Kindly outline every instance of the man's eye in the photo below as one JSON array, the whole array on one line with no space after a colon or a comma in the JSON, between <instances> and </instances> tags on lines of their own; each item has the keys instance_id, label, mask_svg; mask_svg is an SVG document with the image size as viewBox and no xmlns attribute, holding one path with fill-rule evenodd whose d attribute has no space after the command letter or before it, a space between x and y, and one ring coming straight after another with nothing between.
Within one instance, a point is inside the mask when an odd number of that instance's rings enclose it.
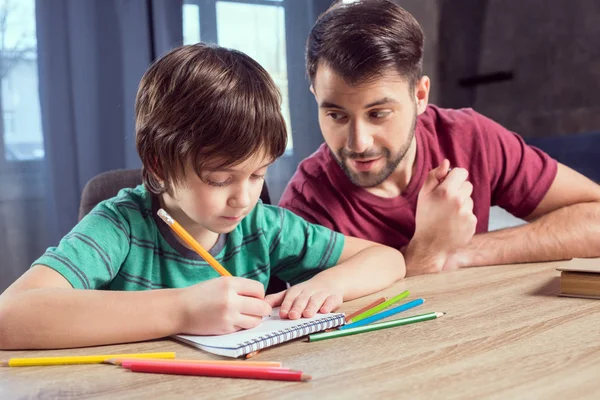
<instances>
[{"instance_id":1,"label":"man's eye","mask_svg":"<svg viewBox=\"0 0 600 400\"><path fill-rule=\"evenodd\" d=\"M370 115L373 118L377 118L375 119L383 118L387 117L390 113L389 111L373 111L375 112L371 112Z\"/></svg>"}]
</instances>

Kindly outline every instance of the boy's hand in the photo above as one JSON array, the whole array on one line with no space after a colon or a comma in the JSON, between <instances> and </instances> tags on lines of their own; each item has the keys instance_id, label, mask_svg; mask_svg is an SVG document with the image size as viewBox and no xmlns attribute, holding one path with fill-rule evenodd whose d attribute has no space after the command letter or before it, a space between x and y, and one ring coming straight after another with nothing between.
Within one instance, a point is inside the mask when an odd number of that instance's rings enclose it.
<instances>
[{"instance_id":1,"label":"boy's hand","mask_svg":"<svg viewBox=\"0 0 600 400\"><path fill-rule=\"evenodd\" d=\"M302 317L309 318L315 316L316 313L328 313L338 308L343 303L343 294L341 290L323 282L320 282L314 278L310 280L294 286L284 291L266 296L265 301L272 307L280 306L280 318L298 319Z\"/></svg>"},{"instance_id":2,"label":"boy's hand","mask_svg":"<svg viewBox=\"0 0 600 400\"><path fill-rule=\"evenodd\" d=\"M271 315L271 307L264 299L264 289L262 284L256 281L237 277L220 277L182 289L180 298L181 304L180 333L203 335L225 334L244 329L252 328L260 324L263 316Z\"/></svg>"}]
</instances>

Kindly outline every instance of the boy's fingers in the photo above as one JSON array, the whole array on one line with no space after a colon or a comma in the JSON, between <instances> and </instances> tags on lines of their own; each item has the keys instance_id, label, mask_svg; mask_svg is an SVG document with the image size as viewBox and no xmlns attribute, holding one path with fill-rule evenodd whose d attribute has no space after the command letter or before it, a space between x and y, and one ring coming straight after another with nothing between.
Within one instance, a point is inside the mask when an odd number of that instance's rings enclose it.
<instances>
[{"instance_id":1,"label":"boy's fingers","mask_svg":"<svg viewBox=\"0 0 600 400\"><path fill-rule=\"evenodd\" d=\"M262 317L270 315L272 308L268 302L263 300L250 297L242 298L242 304L240 310L241 314L258 317L262 318Z\"/></svg>"},{"instance_id":2,"label":"boy's fingers","mask_svg":"<svg viewBox=\"0 0 600 400\"><path fill-rule=\"evenodd\" d=\"M282 304L282 302L286 295L287 290L283 290L283 291L276 293L267 295L264 300L272 307L276 307Z\"/></svg>"},{"instance_id":3,"label":"boy's fingers","mask_svg":"<svg viewBox=\"0 0 600 400\"><path fill-rule=\"evenodd\" d=\"M297 319L301 318L304 310L305 310L310 298L309 294L302 293L296 297L290 310L288 314L288 319Z\"/></svg>"},{"instance_id":4,"label":"boy's fingers","mask_svg":"<svg viewBox=\"0 0 600 400\"><path fill-rule=\"evenodd\" d=\"M260 317L253 316L241 314L236 318L236 320L234 324L236 328L241 329L249 329L253 328L257 326L262 322L262 318Z\"/></svg>"},{"instance_id":5,"label":"boy's fingers","mask_svg":"<svg viewBox=\"0 0 600 400\"><path fill-rule=\"evenodd\" d=\"M318 293L313 295L308 302L308 303L302 314L303 317L310 318L314 316L317 313L324 303L328 296L328 294L323 292Z\"/></svg>"},{"instance_id":6,"label":"boy's fingers","mask_svg":"<svg viewBox=\"0 0 600 400\"><path fill-rule=\"evenodd\" d=\"M232 280L232 284L237 293L240 295L262 299L264 299L265 294L264 287L260 282L248 279L242 278L238 278L234 277Z\"/></svg>"},{"instance_id":7,"label":"boy's fingers","mask_svg":"<svg viewBox=\"0 0 600 400\"><path fill-rule=\"evenodd\" d=\"M338 296L334 295L330 295L324 302L319 311L322 313L329 313L333 311L338 308L342 301L341 300Z\"/></svg>"},{"instance_id":8,"label":"boy's fingers","mask_svg":"<svg viewBox=\"0 0 600 400\"><path fill-rule=\"evenodd\" d=\"M286 291L283 301L281 302L280 313L280 318L289 318L288 312L289 313L293 305L296 298L302 292L294 287L292 287Z\"/></svg>"}]
</instances>

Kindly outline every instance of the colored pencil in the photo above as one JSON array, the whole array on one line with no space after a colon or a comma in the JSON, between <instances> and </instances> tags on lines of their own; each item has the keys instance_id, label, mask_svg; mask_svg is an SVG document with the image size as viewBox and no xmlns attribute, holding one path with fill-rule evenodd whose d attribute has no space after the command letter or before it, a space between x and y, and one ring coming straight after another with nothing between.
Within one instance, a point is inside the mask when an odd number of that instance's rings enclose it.
<instances>
[{"instance_id":1,"label":"colored pencil","mask_svg":"<svg viewBox=\"0 0 600 400\"><path fill-rule=\"evenodd\" d=\"M48 357L34 358L12 358L6 361L0 362L0 365L12 367L39 366L63 365L80 364L93 364L102 363L109 359L121 358L126 359L141 358L164 359L175 359L175 352L164 352L162 353L150 353L128 354L115 354L99 355L77 356Z\"/></svg>"},{"instance_id":2,"label":"colored pencil","mask_svg":"<svg viewBox=\"0 0 600 400\"><path fill-rule=\"evenodd\" d=\"M370 309L364 312L348 321L348 323L353 323L361 320L375 314L391 305L396 303L401 300L409 296L409 291L405 291L401 293L382 303L377 306Z\"/></svg>"},{"instance_id":3,"label":"colored pencil","mask_svg":"<svg viewBox=\"0 0 600 400\"><path fill-rule=\"evenodd\" d=\"M355 317L378 305L386 301L388 297L382 297L358 310L353 313L350 314L345 317L346 323Z\"/></svg>"},{"instance_id":4,"label":"colored pencil","mask_svg":"<svg viewBox=\"0 0 600 400\"><path fill-rule=\"evenodd\" d=\"M311 379L310 375L297 371L280 368L248 367L186 364L177 365L165 363L161 364L155 363L136 363L131 365L131 371L136 372L170 374L204 376L238 378L275 380L296 381L306 381Z\"/></svg>"},{"instance_id":5,"label":"colored pencil","mask_svg":"<svg viewBox=\"0 0 600 400\"><path fill-rule=\"evenodd\" d=\"M214 269L222 276L231 276L231 273L224 268L218 261L195 240L184 228L163 209L161 207L157 213L160 218L187 244L194 250Z\"/></svg>"},{"instance_id":6,"label":"colored pencil","mask_svg":"<svg viewBox=\"0 0 600 400\"><path fill-rule=\"evenodd\" d=\"M245 359L248 359L253 357L257 355L260 351L261 350L257 350L257 351L252 352L245 355Z\"/></svg>"},{"instance_id":7,"label":"colored pencil","mask_svg":"<svg viewBox=\"0 0 600 400\"><path fill-rule=\"evenodd\" d=\"M430 313L424 314L373 324L350 329L313 334L308 337L309 342L313 342L323 340L369 332L394 327L435 319L445 315L445 313L439 312L432 312Z\"/></svg>"},{"instance_id":8,"label":"colored pencil","mask_svg":"<svg viewBox=\"0 0 600 400\"><path fill-rule=\"evenodd\" d=\"M369 317L362 319L357 322L350 323L340 327L339 330L344 330L366 325L373 323L399 313L405 311L423 304L424 300L421 298L408 302L404 304L378 313Z\"/></svg>"},{"instance_id":9,"label":"colored pencil","mask_svg":"<svg viewBox=\"0 0 600 400\"><path fill-rule=\"evenodd\" d=\"M131 364L142 360L145 363L158 363L181 364L218 365L225 365L249 367L281 368L282 368L282 362L263 362L218 360L187 360L175 359L171 360L157 359L143 359L143 360L132 358L127 359L114 359L106 360L105 363L116 365L119 365L125 368L129 368Z\"/></svg>"}]
</instances>

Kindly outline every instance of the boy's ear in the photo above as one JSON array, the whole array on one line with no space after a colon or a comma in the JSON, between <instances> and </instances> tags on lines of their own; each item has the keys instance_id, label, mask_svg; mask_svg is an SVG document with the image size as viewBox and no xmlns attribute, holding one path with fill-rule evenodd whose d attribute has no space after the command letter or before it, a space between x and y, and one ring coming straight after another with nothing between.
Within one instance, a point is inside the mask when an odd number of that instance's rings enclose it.
<instances>
[{"instance_id":1,"label":"boy's ear","mask_svg":"<svg viewBox=\"0 0 600 400\"><path fill-rule=\"evenodd\" d=\"M310 88L310 92L314 95L316 96L315 89L314 91L314 87L311 83L309 90Z\"/></svg>"},{"instance_id":2,"label":"boy's ear","mask_svg":"<svg viewBox=\"0 0 600 400\"><path fill-rule=\"evenodd\" d=\"M150 165L148 169L153 178L158 182L164 183L164 177L160 176L162 175L157 172L159 171L158 164L158 160L159 159L155 158L152 164L153 165Z\"/></svg>"}]
</instances>

